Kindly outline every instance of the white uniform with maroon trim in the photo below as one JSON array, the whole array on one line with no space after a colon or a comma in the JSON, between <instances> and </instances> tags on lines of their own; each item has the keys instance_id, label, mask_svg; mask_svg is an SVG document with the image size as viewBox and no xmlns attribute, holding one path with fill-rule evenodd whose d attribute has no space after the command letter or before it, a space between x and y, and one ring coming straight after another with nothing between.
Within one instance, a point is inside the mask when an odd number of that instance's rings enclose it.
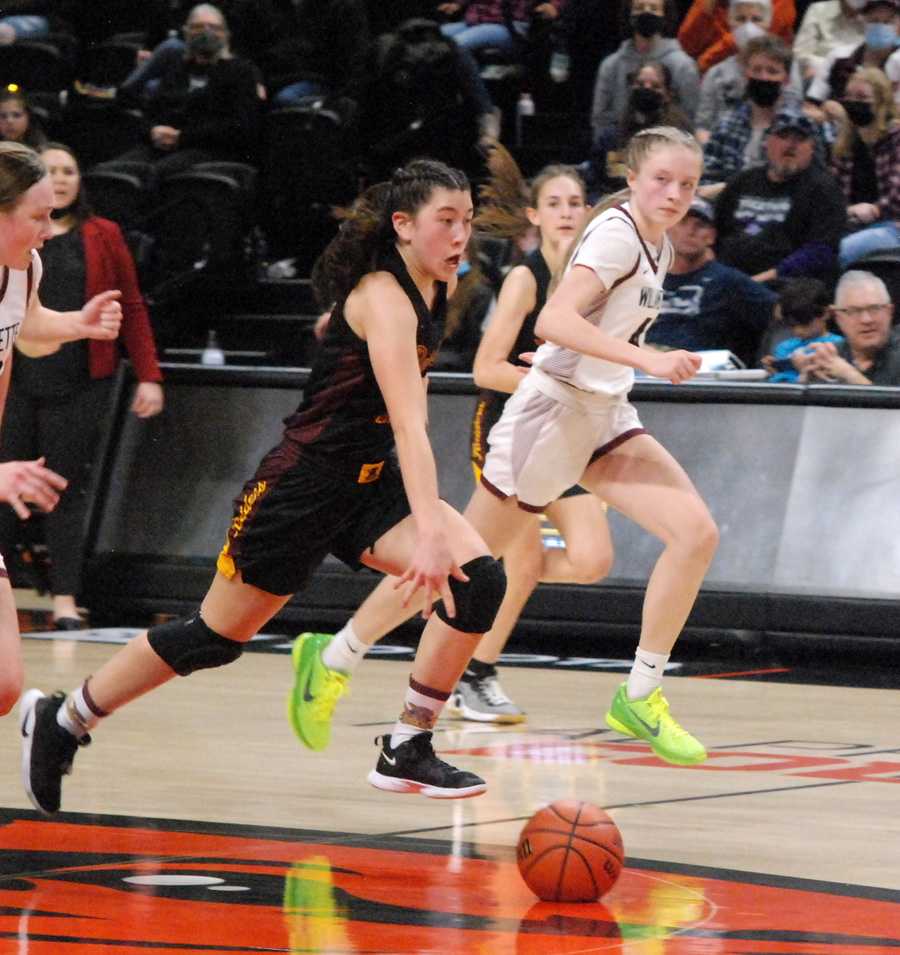
<instances>
[{"instance_id":1,"label":"white uniform with maroon trim","mask_svg":"<svg viewBox=\"0 0 900 955\"><path fill-rule=\"evenodd\" d=\"M579 480L590 462L635 434L645 433L636 412L626 398L634 382L634 371L630 367L586 355L548 342L539 347L531 370L507 402L502 417L491 430L482 481L488 489L502 497L516 495L520 507L539 512ZM674 256L667 237L658 250L646 245L625 203L606 210L590 223L571 257L566 272L577 266L591 268L608 291L584 317L609 336L638 345L661 308L663 280Z\"/></svg>"},{"instance_id":2,"label":"white uniform with maroon trim","mask_svg":"<svg viewBox=\"0 0 900 955\"><path fill-rule=\"evenodd\" d=\"M31 251L31 267L26 270L15 270L4 267L0 268L0 375L5 370L26 314L29 298L37 290L42 273L41 259L36 251ZM0 577L8 576L2 555L0 555Z\"/></svg>"}]
</instances>

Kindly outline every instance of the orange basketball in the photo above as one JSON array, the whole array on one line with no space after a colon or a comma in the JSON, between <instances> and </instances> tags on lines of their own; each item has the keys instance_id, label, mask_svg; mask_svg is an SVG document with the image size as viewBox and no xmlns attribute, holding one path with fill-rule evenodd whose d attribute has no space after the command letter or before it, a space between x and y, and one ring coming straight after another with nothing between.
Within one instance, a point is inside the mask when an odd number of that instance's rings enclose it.
<instances>
[{"instance_id":1,"label":"orange basketball","mask_svg":"<svg viewBox=\"0 0 900 955\"><path fill-rule=\"evenodd\" d=\"M594 902L609 890L619 877L624 859L624 847L619 829L609 815L597 806L577 800L556 801L537 811L521 831L517 847L517 862L522 877L531 890L542 900L558 902Z\"/></svg>"}]
</instances>

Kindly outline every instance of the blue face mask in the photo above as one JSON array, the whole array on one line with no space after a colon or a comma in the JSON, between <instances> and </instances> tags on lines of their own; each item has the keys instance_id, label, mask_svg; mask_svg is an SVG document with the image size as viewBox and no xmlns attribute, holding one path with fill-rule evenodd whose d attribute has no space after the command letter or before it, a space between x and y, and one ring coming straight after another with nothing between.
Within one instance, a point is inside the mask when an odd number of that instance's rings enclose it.
<instances>
[{"instance_id":1,"label":"blue face mask","mask_svg":"<svg viewBox=\"0 0 900 955\"><path fill-rule=\"evenodd\" d=\"M891 49L897 45L898 37L896 26L892 23L868 23L865 29L865 42L867 47L880 50Z\"/></svg>"},{"instance_id":2,"label":"blue face mask","mask_svg":"<svg viewBox=\"0 0 900 955\"><path fill-rule=\"evenodd\" d=\"M460 262L457 270L457 274L458 278L461 278L467 274L471 269L471 264L468 260L464 260Z\"/></svg>"}]
</instances>

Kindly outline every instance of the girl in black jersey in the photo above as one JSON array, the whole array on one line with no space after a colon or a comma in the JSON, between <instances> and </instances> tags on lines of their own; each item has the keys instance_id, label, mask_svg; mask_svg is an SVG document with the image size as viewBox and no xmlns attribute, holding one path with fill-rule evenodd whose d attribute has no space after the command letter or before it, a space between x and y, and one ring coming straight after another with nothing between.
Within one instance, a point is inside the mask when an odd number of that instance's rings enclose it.
<instances>
[{"instance_id":1,"label":"girl in black jersey","mask_svg":"<svg viewBox=\"0 0 900 955\"><path fill-rule=\"evenodd\" d=\"M541 245L505 277L494 312L474 359L474 379L482 389L472 422L470 449L477 482L488 450L488 433L501 415L506 401L528 370L530 356L540 344L533 327L546 300L553 272L559 267L586 213L584 182L571 166L549 165L526 184L511 154L497 143L489 155L490 181L482 188L478 227L488 233L508 237L524 234L531 224L540 230ZM613 548L603 503L576 485L544 511L565 540L566 548L544 548L540 513L528 514L527 524L503 556L508 581L506 595L491 630L484 635L452 696L448 710L455 715L482 722L517 723L525 716L499 685L495 665L531 593L540 581L590 583L605 577L612 563ZM298 679L288 710L298 738L313 750L327 746L333 709L338 695L307 701L299 689L314 658L345 682L369 645L410 616L399 608L396 620L360 610L362 623L356 633L357 615L333 639L327 634L301 634L293 650ZM348 655L346 647L358 647L355 656ZM378 630L368 628L370 621L379 624ZM367 610L379 604L367 601Z\"/></svg>"},{"instance_id":2,"label":"girl in black jersey","mask_svg":"<svg viewBox=\"0 0 900 955\"><path fill-rule=\"evenodd\" d=\"M391 733L382 737L379 762L368 778L378 788L450 799L481 794L485 781L436 758L431 743L431 729L483 632L489 629L506 587L503 572L478 534L438 494L435 462L426 431L425 375L440 341L447 297L455 288L457 267L471 232L472 200L466 176L436 161L418 160L397 171L391 181L372 188L345 214L345 221L312 276L321 299L335 304L324 344L298 411L287 419L282 441L266 456L238 499L214 580L197 614L142 632L69 696L28 691L22 703L23 773L30 800L45 813L59 810L61 778L98 719L176 676L236 661L245 643L284 606L329 552L355 567L363 565L397 576L403 598L441 599L422 636L402 714ZM322 668L309 670L299 692L310 699L342 692L341 680Z\"/></svg>"},{"instance_id":3,"label":"girl in black jersey","mask_svg":"<svg viewBox=\"0 0 900 955\"><path fill-rule=\"evenodd\" d=\"M488 433L501 415L507 399L527 372L530 356L540 344L533 327L545 302L553 274L558 270L587 209L584 183L572 166L548 165L527 184L510 154L498 144L490 155L491 181L481 192L485 202L477 221L480 230L501 235L523 234L529 224L539 228L541 245L505 277L495 309L476 353L473 371L475 382L482 390L472 422L471 457L478 482L488 449ZM565 548L544 547L540 515L535 513L502 557L508 580L506 595L491 630L484 636L451 699L449 711L460 717L485 722L519 723L525 716L499 685L495 665L531 593L539 582L593 583L606 576L612 564L613 548L603 502L576 485L543 512L565 541Z\"/></svg>"}]
</instances>

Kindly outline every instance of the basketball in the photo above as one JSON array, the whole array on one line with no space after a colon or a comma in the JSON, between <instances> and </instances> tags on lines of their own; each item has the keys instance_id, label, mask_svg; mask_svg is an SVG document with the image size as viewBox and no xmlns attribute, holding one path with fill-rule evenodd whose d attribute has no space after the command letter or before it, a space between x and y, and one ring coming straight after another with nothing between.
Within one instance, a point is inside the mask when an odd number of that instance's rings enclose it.
<instances>
[{"instance_id":1,"label":"basketball","mask_svg":"<svg viewBox=\"0 0 900 955\"><path fill-rule=\"evenodd\" d=\"M594 902L607 892L618 879L624 860L624 847L618 827L605 811L592 804L575 800L555 802L537 811L523 828L517 846L517 863L523 880L541 900L557 902Z\"/></svg>"}]
</instances>

